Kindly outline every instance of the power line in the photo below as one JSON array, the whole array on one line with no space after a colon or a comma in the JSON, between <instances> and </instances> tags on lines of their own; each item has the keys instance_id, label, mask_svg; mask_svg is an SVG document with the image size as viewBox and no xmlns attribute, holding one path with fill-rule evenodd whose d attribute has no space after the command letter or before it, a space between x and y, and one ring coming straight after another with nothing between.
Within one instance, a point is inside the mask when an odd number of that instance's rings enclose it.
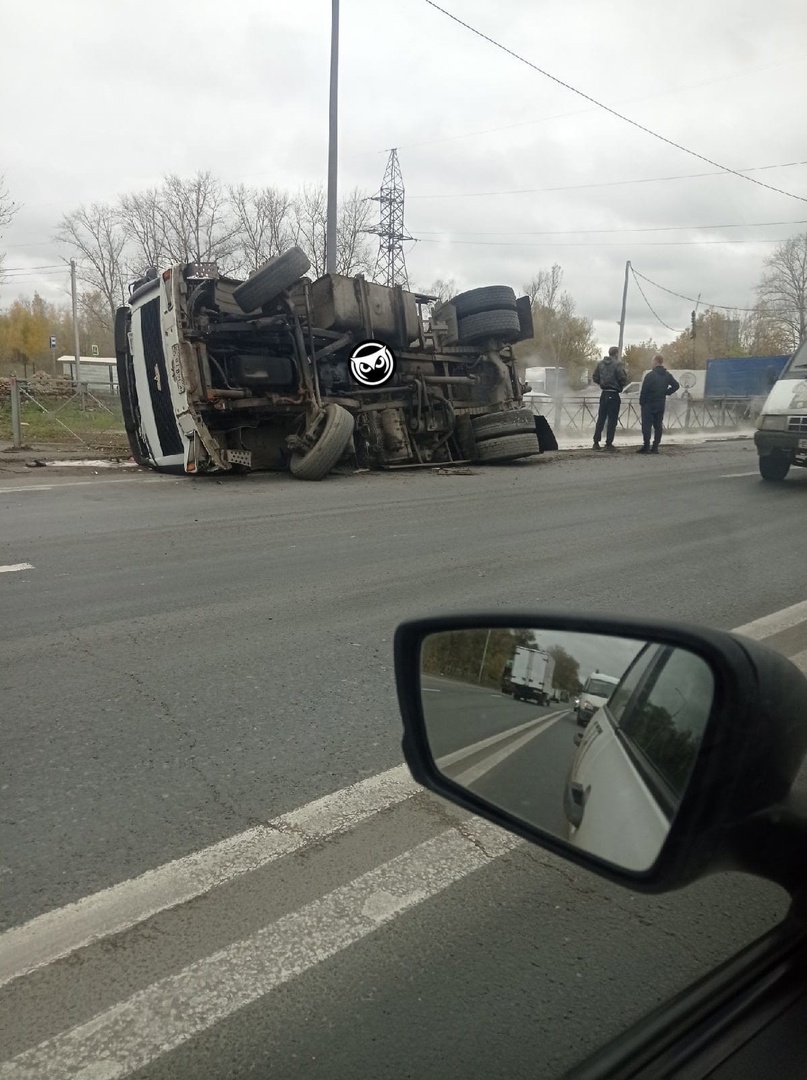
<instances>
[{"instance_id":1,"label":"power line","mask_svg":"<svg viewBox=\"0 0 807 1080\"><path fill-rule=\"evenodd\" d=\"M9 267L3 268L3 273L9 273L22 271L26 272L53 269L59 269L64 270L69 269L69 264L45 264L45 265L29 267Z\"/></svg>"},{"instance_id":2,"label":"power line","mask_svg":"<svg viewBox=\"0 0 807 1080\"><path fill-rule=\"evenodd\" d=\"M660 177L640 178L603 182L524 189L508 189L497 191L467 192L426 195L410 195L409 199L450 199L461 198L571 191L680 180L733 174L742 175L746 173L807 165L807 160L787 163L770 165L737 171L721 169L717 171L705 172L694 174L678 174Z\"/></svg>"},{"instance_id":3,"label":"power line","mask_svg":"<svg viewBox=\"0 0 807 1080\"><path fill-rule=\"evenodd\" d=\"M807 219L803 220L766 222L760 223L736 223L663 227L634 227L619 229L560 230L548 231L527 231L523 230L507 231L454 232L450 235L469 236L507 236L511 235L528 236L585 235L679 231L722 229L749 227L763 227L807 224ZM447 230L437 230L433 231L422 231L420 236L441 236L446 235Z\"/></svg>"},{"instance_id":4,"label":"power line","mask_svg":"<svg viewBox=\"0 0 807 1080\"><path fill-rule=\"evenodd\" d=\"M499 134L500 132L585 114L594 110L588 109L578 109L563 113L491 128L451 135L405 144L397 148L406 150L425 146L436 145L449 141L455 141L487 134ZM692 83L655 94L623 99L621 103L643 102L726 81L789 64L803 61L803 53L787 60L756 68L748 69L696 83ZM364 154L349 155L351 157L368 156L372 153L382 153L383 151L368 152Z\"/></svg>"},{"instance_id":5,"label":"power line","mask_svg":"<svg viewBox=\"0 0 807 1080\"><path fill-rule=\"evenodd\" d=\"M586 241L556 242L550 244L464 240L454 240L447 236L444 240L421 237L415 238L424 244L448 243L454 245L472 246L525 247L534 249L538 247L617 247L623 249L628 246L632 248L646 246L693 246L755 244L779 244L783 242L781 237L771 239L753 238L709 240L669 241L648 241L636 242L628 240L617 242Z\"/></svg>"},{"instance_id":6,"label":"power line","mask_svg":"<svg viewBox=\"0 0 807 1080\"><path fill-rule=\"evenodd\" d=\"M653 281L644 275L637 271L632 265L631 268L634 278L641 277L643 280L665 292L691 303L700 304L701 300L686 296L669 289ZM715 304L703 302L705 307L731 311L742 311L747 313L751 313L756 309L734 306Z\"/></svg>"},{"instance_id":7,"label":"power line","mask_svg":"<svg viewBox=\"0 0 807 1080\"><path fill-rule=\"evenodd\" d=\"M657 321L667 329L678 334L683 333L684 331L674 328L665 322L657 313L650 303L636 277L636 274L631 265L631 271L633 275L635 283L639 291L647 306Z\"/></svg>"},{"instance_id":8,"label":"power line","mask_svg":"<svg viewBox=\"0 0 807 1080\"><path fill-rule=\"evenodd\" d=\"M658 133L599 101L539 67L487 35L466 23L439 5L433 0L425 0L425 2L457 23L537 72L639 130L687 154L715 167L746 179L756 185L797 200L807 203L807 197L797 195L761 181L725 166Z\"/></svg>"}]
</instances>

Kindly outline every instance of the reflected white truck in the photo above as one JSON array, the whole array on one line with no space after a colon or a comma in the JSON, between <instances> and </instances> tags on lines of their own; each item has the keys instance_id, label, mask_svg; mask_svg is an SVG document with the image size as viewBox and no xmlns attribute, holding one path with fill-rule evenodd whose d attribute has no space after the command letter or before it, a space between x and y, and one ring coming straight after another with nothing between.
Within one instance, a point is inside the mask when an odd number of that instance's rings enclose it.
<instances>
[{"instance_id":1,"label":"reflected white truck","mask_svg":"<svg viewBox=\"0 0 807 1080\"><path fill-rule=\"evenodd\" d=\"M516 700L531 701L543 705L548 705L551 699L555 664L554 658L548 653L536 648L518 647L515 652L510 679L513 695Z\"/></svg>"}]
</instances>

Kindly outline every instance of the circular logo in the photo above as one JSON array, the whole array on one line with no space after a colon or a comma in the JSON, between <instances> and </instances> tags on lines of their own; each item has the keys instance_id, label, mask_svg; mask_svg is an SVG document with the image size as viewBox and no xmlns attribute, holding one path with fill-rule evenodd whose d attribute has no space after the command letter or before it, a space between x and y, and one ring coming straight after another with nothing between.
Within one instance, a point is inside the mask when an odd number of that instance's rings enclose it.
<instances>
[{"instance_id":1,"label":"circular logo","mask_svg":"<svg viewBox=\"0 0 807 1080\"><path fill-rule=\"evenodd\" d=\"M686 389L692 388L696 382L696 376L691 372L685 372L681 377L680 384Z\"/></svg>"},{"instance_id":2,"label":"circular logo","mask_svg":"<svg viewBox=\"0 0 807 1080\"><path fill-rule=\"evenodd\" d=\"M395 358L389 347L378 341L367 341L357 346L350 358L350 366L351 372L356 381L368 387L377 387L382 385L390 379L394 373L395 367Z\"/></svg>"}]
</instances>

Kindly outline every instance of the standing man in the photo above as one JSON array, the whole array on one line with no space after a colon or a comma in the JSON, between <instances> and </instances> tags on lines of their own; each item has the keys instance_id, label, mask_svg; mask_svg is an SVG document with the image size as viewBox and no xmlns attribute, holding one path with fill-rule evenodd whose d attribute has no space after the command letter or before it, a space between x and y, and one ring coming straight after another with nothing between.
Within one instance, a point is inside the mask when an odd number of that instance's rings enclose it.
<instances>
[{"instance_id":1,"label":"standing man","mask_svg":"<svg viewBox=\"0 0 807 1080\"><path fill-rule=\"evenodd\" d=\"M657 355L653 359L651 369L645 377L641 388L639 401L640 405L643 445L637 453L658 453L658 447L661 440L666 398L680 389L680 383L665 369L662 355ZM653 435L653 442L650 446L651 430Z\"/></svg>"},{"instance_id":2,"label":"standing man","mask_svg":"<svg viewBox=\"0 0 807 1080\"><path fill-rule=\"evenodd\" d=\"M598 415L595 428L593 448L600 450L600 439L605 428L606 436L605 451L614 451L613 442L619 415L621 400L620 395L628 381L627 373L619 357L619 350L616 345L609 349L608 356L604 357L597 365L592 376L593 380L601 389Z\"/></svg>"}]
</instances>

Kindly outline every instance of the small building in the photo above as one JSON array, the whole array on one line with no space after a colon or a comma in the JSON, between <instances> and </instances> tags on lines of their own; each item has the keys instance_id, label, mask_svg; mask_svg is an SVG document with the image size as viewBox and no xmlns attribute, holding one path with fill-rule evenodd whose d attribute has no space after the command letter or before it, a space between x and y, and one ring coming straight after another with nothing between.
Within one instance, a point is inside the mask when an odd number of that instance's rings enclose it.
<instances>
[{"instance_id":1,"label":"small building","mask_svg":"<svg viewBox=\"0 0 807 1080\"><path fill-rule=\"evenodd\" d=\"M82 357L80 359L80 368L81 382L91 391L105 391L111 393L117 393L118 384L117 369L117 360L113 357ZM76 361L74 356L64 355L57 358L57 365L64 375L76 382Z\"/></svg>"}]
</instances>

